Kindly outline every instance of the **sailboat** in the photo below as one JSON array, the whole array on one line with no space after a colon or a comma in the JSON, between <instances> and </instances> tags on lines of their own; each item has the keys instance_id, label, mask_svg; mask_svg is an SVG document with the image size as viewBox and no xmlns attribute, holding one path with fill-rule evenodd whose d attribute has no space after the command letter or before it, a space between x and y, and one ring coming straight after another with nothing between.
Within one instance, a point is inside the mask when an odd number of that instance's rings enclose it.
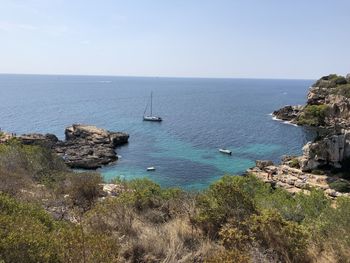
<instances>
[{"instance_id":1,"label":"sailboat","mask_svg":"<svg viewBox=\"0 0 350 263\"><path fill-rule=\"evenodd\" d=\"M154 92L151 92L151 96L150 111L150 115L146 115L147 107L148 109L148 103L145 110L144 112L143 119L145 121L161 122L162 120L162 118L158 116L153 116L152 109L153 93Z\"/></svg>"}]
</instances>

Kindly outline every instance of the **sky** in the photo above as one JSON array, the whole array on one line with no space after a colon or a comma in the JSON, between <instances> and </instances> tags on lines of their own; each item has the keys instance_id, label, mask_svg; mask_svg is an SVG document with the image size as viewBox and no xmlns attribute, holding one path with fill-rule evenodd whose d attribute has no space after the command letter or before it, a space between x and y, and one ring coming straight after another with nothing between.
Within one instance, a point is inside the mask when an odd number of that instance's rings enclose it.
<instances>
[{"instance_id":1,"label":"sky","mask_svg":"<svg viewBox=\"0 0 350 263\"><path fill-rule=\"evenodd\" d=\"M179 0L23 0L0 0L0 73L55 74L102 75L176 77L273 78L317 79L322 75L332 73L345 74L350 72L350 0Z\"/></svg>"}]
</instances>

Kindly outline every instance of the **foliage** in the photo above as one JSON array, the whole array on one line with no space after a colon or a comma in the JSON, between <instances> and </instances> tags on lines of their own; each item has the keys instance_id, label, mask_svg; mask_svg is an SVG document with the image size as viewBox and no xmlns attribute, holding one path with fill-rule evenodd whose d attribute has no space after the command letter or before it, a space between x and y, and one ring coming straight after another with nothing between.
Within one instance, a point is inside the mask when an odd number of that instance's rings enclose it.
<instances>
[{"instance_id":1,"label":"foliage","mask_svg":"<svg viewBox=\"0 0 350 263\"><path fill-rule=\"evenodd\" d=\"M102 179L100 175L96 173L76 173L71 175L70 175L65 183L67 190L66 192L69 196L72 201L74 206L77 206L81 208L85 211L89 210L99 195L101 188L100 184L102 183Z\"/></svg>"},{"instance_id":2,"label":"foliage","mask_svg":"<svg viewBox=\"0 0 350 263\"><path fill-rule=\"evenodd\" d=\"M13 140L10 144L0 145L0 191L7 194L0 194L0 262L197 262L297 262L318 261L317 255L326 252L332 253L332 258L341 262L350 257L350 198L339 198L334 202L327 198L321 190L310 189L309 194L299 193L293 196L281 188L275 189L253 176L225 176L213 184L206 190L198 193L187 193L176 188L166 189L147 179L140 179L128 181L122 180L117 181L121 189L117 196L101 198L101 176L97 173L88 172L78 173L61 166L63 162L50 152L37 146L24 146ZM61 209L68 212L71 221L57 220L42 207L54 215L57 210ZM24 199L20 193L35 194L35 191L47 193L44 198ZM335 183L334 187L344 187ZM312 248L315 255L309 252Z\"/></svg>"},{"instance_id":3,"label":"foliage","mask_svg":"<svg viewBox=\"0 0 350 263\"><path fill-rule=\"evenodd\" d=\"M337 86L334 92L336 94L344 96L348 98L350 98L350 83L346 84L345 84Z\"/></svg>"},{"instance_id":4,"label":"foliage","mask_svg":"<svg viewBox=\"0 0 350 263\"><path fill-rule=\"evenodd\" d=\"M57 174L67 170L67 169L62 160L48 149L44 148L40 146L34 146L24 145L20 144L17 140L13 140L8 143L0 145L0 170L6 171L13 174L21 175L26 176L37 182L48 184L57 181Z\"/></svg>"},{"instance_id":5,"label":"foliage","mask_svg":"<svg viewBox=\"0 0 350 263\"><path fill-rule=\"evenodd\" d=\"M238 221L244 220L247 217L256 212L256 209L253 201L246 192L250 191L254 191L253 188L248 189L247 185L245 190L239 187L239 181L233 177L225 176L209 187L210 188L199 196L197 205L198 209L198 214L196 218L197 223L202 227L205 232L212 236L215 236L222 225L228 221L228 219L233 218Z\"/></svg>"},{"instance_id":6,"label":"foliage","mask_svg":"<svg viewBox=\"0 0 350 263\"><path fill-rule=\"evenodd\" d=\"M330 188L331 188L339 192L343 192L348 193L350 192L350 184L349 182L345 180L340 179L338 180L337 180L329 184Z\"/></svg>"},{"instance_id":7,"label":"foliage","mask_svg":"<svg viewBox=\"0 0 350 263\"><path fill-rule=\"evenodd\" d=\"M298 158L294 158L289 162L289 166L293 168L300 168L299 162Z\"/></svg>"},{"instance_id":8,"label":"foliage","mask_svg":"<svg viewBox=\"0 0 350 263\"><path fill-rule=\"evenodd\" d=\"M317 126L321 126L325 124L325 119L327 115L327 113L329 109L327 105L307 105L304 109L302 113L298 116L297 120L297 124L302 125Z\"/></svg>"},{"instance_id":9,"label":"foliage","mask_svg":"<svg viewBox=\"0 0 350 263\"><path fill-rule=\"evenodd\" d=\"M305 262L305 258L307 241L307 233L301 226L294 222L283 219L279 213L275 211L265 211L259 215L253 215L249 223L249 227L256 240L264 247L273 249L278 255L281 261L286 262Z\"/></svg>"},{"instance_id":10,"label":"foliage","mask_svg":"<svg viewBox=\"0 0 350 263\"><path fill-rule=\"evenodd\" d=\"M34 205L21 203L12 198L0 194L0 259L6 262L17 262L21 263L36 262L117 262L118 248L118 243L114 240L102 233L93 235L88 233L84 233L82 226L78 226L56 221L41 208Z\"/></svg>"}]
</instances>

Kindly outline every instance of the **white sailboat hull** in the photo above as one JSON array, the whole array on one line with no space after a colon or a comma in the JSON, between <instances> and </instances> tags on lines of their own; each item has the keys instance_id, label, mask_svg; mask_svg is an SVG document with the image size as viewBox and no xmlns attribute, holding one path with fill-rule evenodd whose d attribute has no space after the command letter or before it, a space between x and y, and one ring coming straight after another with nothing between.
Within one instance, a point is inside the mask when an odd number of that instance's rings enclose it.
<instances>
[{"instance_id":1,"label":"white sailboat hull","mask_svg":"<svg viewBox=\"0 0 350 263\"><path fill-rule=\"evenodd\" d=\"M145 116L144 115L143 120L146 121L161 122L162 120L162 118L161 117L153 116Z\"/></svg>"}]
</instances>

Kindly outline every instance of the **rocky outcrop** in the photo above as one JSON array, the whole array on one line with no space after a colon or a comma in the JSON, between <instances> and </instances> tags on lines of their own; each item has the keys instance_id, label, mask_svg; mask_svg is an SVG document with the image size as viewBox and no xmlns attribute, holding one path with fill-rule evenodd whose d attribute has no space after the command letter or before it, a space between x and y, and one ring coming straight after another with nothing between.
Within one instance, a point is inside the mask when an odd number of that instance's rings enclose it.
<instances>
[{"instance_id":1,"label":"rocky outcrop","mask_svg":"<svg viewBox=\"0 0 350 263\"><path fill-rule=\"evenodd\" d=\"M350 127L350 79L348 74L347 78L333 74L323 77L314 83L310 88L307 95L307 102L305 106L286 106L273 112L273 114L276 118L301 125L311 125L316 126L321 125L326 127L331 126L336 124L342 126L343 128Z\"/></svg>"},{"instance_id":2,"label":"rocky outcrop","mask_svg":"<svg viewBox=\"0 0 350 263\"><path fill-rule=\"evenodd\" d=\"M23 144L28 145L39 145L44 147L53 148L59 140L58 139L54 134L48 134L44 135L42 134L35 133L31 134L25 134L17 137Z\"/></svg>"},{"instance_id":3,"label":"rocky outcrop","mask_svg":"<svg viewBox=\"0 0 350 263\"><path fill-rule=\"evenodd\" d=\"M270 160L256 160L256 167L260 168L258 169L263 169L268 166L272 166L273 164L274 163Z\"/></svg>"},{"instance_id":4,"label":"rocky outcrop","mask_svg":"<svg viewBox=\"0 0 350 263\"><path fill-rule=\"evenodd\" d=\"M308 171L319 168L325 165L331 166L336 168L340 168L344 160L350 158L349 134L350 132L350 75L348 74L346 78L334 74L323 77L314 83L307 94L307 104L304 106L286 106L274 112L273 115L277 118L301 125L309 125L323 127L322 136L319 134L316 141L307 143L303 149L303 156L299 157L299 165L303 171Z\"/></svg>"},{"instance_id":5,"label":"rocky outcrop","mask_svg":"<svg viewBox=\"0 0 350 263\"><path fill-rule=\"evenodd\" d=\"M64 159L65 163L71 168L96 169L117 160L117 154L115 150L116 147L128 142L129 135L121 132L114 132L88 125L75 124L66 128L65 133L66 141L60 141L55 135L51 134L41 135L43 134L28 134L16 137L24 144L31 145L40 145L51 149Z\"/></svg>"},{"instance_id":6,"label":"rocky outcrop","mask_svg":"<svg viewBox=\"0 0 350 263\"><path fill-rule=\"evenodd\" d=\"M303 155L299 159L300 168L304 171L310 171L316 169L325 165L329 165L336 168L340 168L342 162L350 158L350 130L342 130L340 134L329 135L322 139L314 142L310 142L306 144L303 148Z\"/></svg>"},{"instance_id":7,"label":"rocky outcrop","mask_svg":"<svg viewBox=\"0 0 350 263\"><path fill-rule=\"evenodd\" d=\"M254 167L247 170L247 174L251 174L262 180L264 182L269 184L275 188L279 187L284 189L290 193L295 194L301 192L307 193L313 188L323 190L325 194L331 198L335 198L341 196L350 196L350 193L344 193L338 192L330 187L330 183L335 179L326 175L318 175L304 172L299 169L293 168L283 164L278 166L270 165L272 166L267 166L262 169L258 167Z\"/></svg>"},{"instance_id":8,"label":"rocky outcrop","mask_svg":"<svg viewBox=\"0 0 350 263\"><path fill-rule=\"evenodd\" d=\"M273 112L273 115L278 119L286 121L291 121L295 120L303 108L303 106L292 106L288 105L278 110Z\"/></svg>"}]
</instances>

